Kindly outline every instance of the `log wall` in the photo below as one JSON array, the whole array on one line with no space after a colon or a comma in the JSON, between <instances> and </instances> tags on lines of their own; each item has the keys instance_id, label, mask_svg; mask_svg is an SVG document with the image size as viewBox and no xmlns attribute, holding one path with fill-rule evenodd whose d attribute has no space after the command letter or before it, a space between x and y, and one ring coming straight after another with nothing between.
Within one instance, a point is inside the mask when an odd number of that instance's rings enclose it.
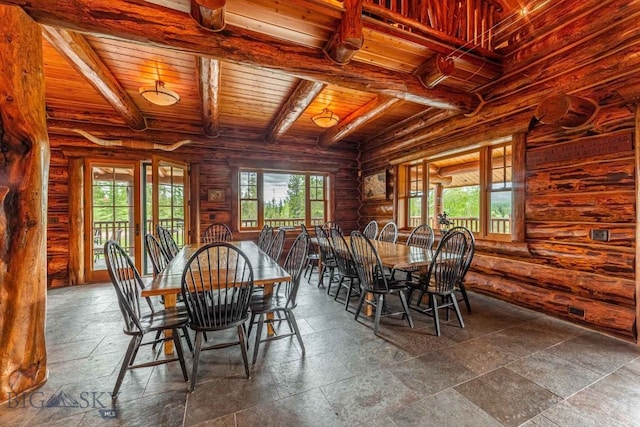
<instances>
[{"instance_id":1,"label":"log wall","mask_svg":"<svg viewBox=\"0 0 640 427\"><path fill-rule=\"evenodd\" d=\"M234 197L230 184L233 177L233 163L240 158L246 165L255 162L255 166L275 165L279 168L289 167L294 169L314 163L319 168L327 167L335 170L335 193L341 202L335 205L334 220L339 222L347 231L358 227L359 196L357 151L353 149L320 150L313 144L286 144L268 145L261 141L251 142L232 141L225 144L217 138L215 146L225 145L225 148L209 148L202 146L184 146L174 152L160 154L170 158L199 164L199 192L194 199L199 205L199 222L201 231L214 222L222 222L231 227L237 237L243 239L255 239L258 232L245 232L238 234L235 220L232 216L232 201ZM69 286L69 211L69 159L76 157L90 157L107 159L120 158L144 160L159 152L150 151L99 147L78 138L49 133L52 148L51 161L47 251L48 267L48 287ZM225 189L225 202L208 202L208 189ZM295 236L291 231L287 237L286 251Z\"/></svg>"},{"instance_id":2,"label":"log wall","mask_svg":"<svg viewBox=\"0 0 640 427\"><path fill-rule=\"evenodd\" d=\"M637 72L637 55L631 54L638 42L638 30L630 21L601 16L597 25L610 28L610 37L597 36L598 29L589 25L579 39L572 40L571 48L558 49L558 36L552 26L546 26L529 43L536 48L534 55L522 55L518 51L506 57L507 74L482 90L490 100L475 117L459 115L441 120L410 134L400 134L392 143L372 140L361 143L362 176L374 173L403 161L436 156L499 137L522 133L526 140L526 156L532 156L542 149L570 141L587 141L591 138L602 138L602 145L621 135L629 136L632 142L629 149L588 156L577 152L569 158L530 164L525 169L525 236L522 242L504 242L478 241L476 255L467 278L468 286L473 290L603 331L637 343L637 292L636 253L638 176L635 107L632 99L625 99L624 92L640 93L640 76ZM558 91L593 100L600 106L594 121L578 129L566 129L555 125L531 124L536 106L551 93ZM371 219L385 222L394 219L393 197L373 203L362 202L360 228ZM609 231L609 241L594 241L590 233L593 229Z\"/></svg>"}]
</instances>

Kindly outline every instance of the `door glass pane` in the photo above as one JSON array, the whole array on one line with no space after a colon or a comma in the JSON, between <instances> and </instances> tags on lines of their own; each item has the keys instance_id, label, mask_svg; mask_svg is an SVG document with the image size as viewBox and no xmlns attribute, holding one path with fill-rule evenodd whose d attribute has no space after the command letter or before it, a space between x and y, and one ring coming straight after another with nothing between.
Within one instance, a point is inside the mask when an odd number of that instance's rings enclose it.
<instances>
[{"instance_id":1,"label":"door glass pane","mask_svg":"<svg viewBox=\"0 0 640 427\"><path fill-rule=\"evenodd\" d=\"M185 204L186 172L185 167L177 166L161 162L159 165L158 175L159 179L159 215L158 222L161 226L170 231L178 246L182 247L186 241L185 218Z\"/></svg>"},{"instance_id":2,"label":"door glass pane","mask_svg":"<svg viewBox=\"0 0 640 427\"><path fill-rule=\"evenodd\" d=\"M120 244L129 255L134 256L134 166L93 165L91 169L92 182L91 207L93 250L92 262L93 270L106 270L106 263L104 258L103 245L108 240L114 240Z\"/></svg>"},{"instance_id":3,"label":"door glass pane","mask_svg":"<svg viewBox=\"0 0 640 427\"><path fill-rule=\"evenodd\" d=\"M143 203L144 209L143 214L144 218L143 225L143 235L150 233L155 235L153 220L153 175L152 171L153 169L151 164L143 164L143 185L144 189L143 196ZM153 274L153 266L145 245L143 252L143 270L145 275ZM143 239L143 245L147 244Z\"/></svg>"}]
</instances>

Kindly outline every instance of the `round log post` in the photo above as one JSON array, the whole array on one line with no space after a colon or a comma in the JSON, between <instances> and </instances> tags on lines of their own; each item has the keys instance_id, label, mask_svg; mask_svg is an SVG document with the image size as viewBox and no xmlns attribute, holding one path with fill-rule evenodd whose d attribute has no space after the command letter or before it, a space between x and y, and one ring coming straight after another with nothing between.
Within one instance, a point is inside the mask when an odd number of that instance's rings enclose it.
<instances>
[{"instance_id":1,"label":"round log post","mask_svg":"<svg viewBox=\"0 0 640 427\"><path fill-rule=\"evenodd\" d=\"M0 402L44 383L47 379L45 334L47 253L46 236L48 171L50 155L45 113L41 27L16 6L0 6L0 190L1 197L0 212L0 365Z\"/></svg>"}]
</instances>

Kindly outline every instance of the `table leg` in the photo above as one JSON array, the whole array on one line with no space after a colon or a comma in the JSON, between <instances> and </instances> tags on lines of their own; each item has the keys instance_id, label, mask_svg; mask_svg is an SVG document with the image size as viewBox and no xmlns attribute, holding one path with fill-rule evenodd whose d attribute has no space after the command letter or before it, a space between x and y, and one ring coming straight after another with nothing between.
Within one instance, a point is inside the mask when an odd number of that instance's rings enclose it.
<instances>
[{"instance_id":1,"label":"table leg","mask_svg":"<svg viewBox=\"0 0 640 427\"><path fill-rule=\"evenodd\" d=\"M373 305L365 303L364 310L366 316L371 317L375 314L374 313ZM374 302L374 294L367 292L366 296L365 297L367 302Z\"/></svg>"},{"instance_id":2,"label":"table leg","mask_svg":"<svg viewBox=\"0 0 640 427\"><path fill-rule=\"evenodd\" d=\"M164 303L165 309L173 308L176 307L177 299L177 295L173 294L168 295L164 295ZM173 354L173 349L174 345L172 340L167 340L164 344L164 350L167 355ZM172 330L165 330L164 334L166 338L172 338Z\"/></svg>"},{"instance_id":3,"label":"table leg","mask_svg":"<svg viewBox=\"0 0 640 427\"><path fill-rule=\"evenodd\" d=\"M267 335L269 336L273 336L275 335L275 331L273 327L273 323L269 320L273 320L275 316L273 312L269 313L267 313L266 317L267 323L266 321L267 327ZM272 284L265 284L263 288L263 292L265 298L273 296L274 284L270 283Z\"/></svg>"}]
</instances>

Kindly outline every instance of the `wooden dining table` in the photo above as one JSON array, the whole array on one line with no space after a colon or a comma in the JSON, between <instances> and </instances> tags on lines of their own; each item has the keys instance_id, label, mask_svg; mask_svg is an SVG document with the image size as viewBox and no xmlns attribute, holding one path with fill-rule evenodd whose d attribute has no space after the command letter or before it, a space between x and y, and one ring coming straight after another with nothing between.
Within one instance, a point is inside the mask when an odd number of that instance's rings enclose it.
<instances>
[{"instance_id":1,"label":"wooden dining table","mask_svg":"<svg viewBox=\"0 0 640 427\"><path fill-rule=\"evenodd\" d=\"M178 294L181 292L183 271L189 259L204 243L185 245L169 263L162 272L155 277L149 286L142 290L142 297L163 296L165 308L171 308L176 306ZM254 286L262 286L265 297L272 296L274 285L280 282L285 282L291 279L289 273L263 251L252 241L230 241L229 243L244 253L251 263L254 279ZM173 354L173 342L168 339L165 343L165 354ZM269 326L268 333L274 333Z\"/></svg>"}]
</instances>

